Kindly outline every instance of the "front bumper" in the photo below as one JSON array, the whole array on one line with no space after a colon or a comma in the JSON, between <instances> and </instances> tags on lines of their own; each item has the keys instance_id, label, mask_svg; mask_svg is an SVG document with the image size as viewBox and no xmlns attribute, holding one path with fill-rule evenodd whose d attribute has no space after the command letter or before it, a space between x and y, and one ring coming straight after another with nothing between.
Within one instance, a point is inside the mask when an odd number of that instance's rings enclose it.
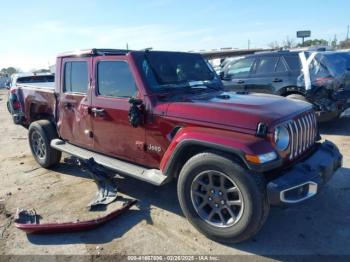
<instances>
[{"instance_id":1,"label":"front bumper","mask_svg":"<svg viewBox=\"0 0 350 262\"><path fill-rule=\"evenodd\" d=\"M301 202L317 194L321 186L325 184L334 174L336 170L342 166L342 156L336 145L329 141L324 141L313 154L304 161L296 164L284 174L276 179L271 181L267 185L267 191L269 203L272 205L287 205Z\"/></svg>"}]
</instances>

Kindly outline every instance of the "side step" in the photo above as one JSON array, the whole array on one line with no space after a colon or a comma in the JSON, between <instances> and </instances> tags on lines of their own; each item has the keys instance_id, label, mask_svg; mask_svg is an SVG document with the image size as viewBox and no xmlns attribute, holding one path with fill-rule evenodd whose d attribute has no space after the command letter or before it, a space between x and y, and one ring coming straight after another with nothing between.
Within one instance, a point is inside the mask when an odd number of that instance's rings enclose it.
<instances>
[{"instance_id":1,"label":"side step","mask_svg":"<svg viewBox=\"0 0 350 262\"><path fill-rule=\"evenodd\" d=\"M95 161L105 167L117 172L118 174L132 177L158 186L162 185L166 183L168 177L163 174L160 170L156 169L149 169L107 156L73 145L60 139L53 139L51 142L51 147L55 149L86 160L93 157Z\"/></svg>"}]
</instances>

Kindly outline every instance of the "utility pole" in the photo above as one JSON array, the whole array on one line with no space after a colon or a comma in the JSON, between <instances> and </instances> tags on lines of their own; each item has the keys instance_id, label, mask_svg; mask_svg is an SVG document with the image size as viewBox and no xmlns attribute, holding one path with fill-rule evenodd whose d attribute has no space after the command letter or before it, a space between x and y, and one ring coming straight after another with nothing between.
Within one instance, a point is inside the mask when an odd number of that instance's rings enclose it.
<instances>
[{"instance_id":1,"label":"utility pole","mask_svg":"<svg viewBox=\"0 0 350 262\"><path fill-rule=\"evenodd\" d=\"M248 51L250 48L250 39L248 39Z\"/></svg>"}]
</instances>

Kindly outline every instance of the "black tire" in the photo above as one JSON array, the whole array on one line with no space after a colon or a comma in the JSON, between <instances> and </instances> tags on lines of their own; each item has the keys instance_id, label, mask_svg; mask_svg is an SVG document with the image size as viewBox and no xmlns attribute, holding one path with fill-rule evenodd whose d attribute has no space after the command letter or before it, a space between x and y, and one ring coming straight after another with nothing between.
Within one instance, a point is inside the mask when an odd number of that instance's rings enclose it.
<instances>
[{"instance_id":1,"label":"black tire","mask_svg":"<svg viewBox=\"0 0 350 262\"><path fill-rule=\"evenodd\" d=\"M311 103L306 99L306 97L300 94L291 94L285 97L291 99L300 100L306 102L307 102Z\"/></svg>"},{"instance_id":2,"label":"black tire","mask_svg":"<svg viewBox=\"0 0 350 262\"><path fill-rule=\"evenodd\" d=\"M266 183L263 175L255 174L250 173L240 165L233 161L228 157L210 152L205 152L194 156L188 160L182 169L179 176L177 188L180 205L184 214L192 225L209 238L215 241L221 242L238 243L253 237L260 229L266 220L269 212L269 206L266 193ZM206 170L212 170L220 172L224 174L235 182L241 193L244 205L239 220L232 225L224 228L210 224L206 220L202 218L196 210L195 205L192 201L191 192L191 185L197 176Z\"/></svg>"},{"instance_id":3,"label":"black tire","mask_svg":"<svg viewBox=\"0 0 350 262\"><path fill-rule=\"evenodd\" d=\"M62 153L60 151L53 149L50 145L51 140L58 137L56 130L54 126L50 121L46 120L40 120L30 124L28 134L29 142L32 153L35 159L42 167L47 168L57 165L60 161ZM36 142L37 138L41 139L42 147L40 147L39 154L36 146Z\"/></svg>"},{"instance_id":4,"label":"black tire","mask_svg":"<svg viewBox=\"0 0 350 262\"><path fill-rule=\"evenodd\" d=\"M11 111L10 103L11 102L7 101L7 109L10 114L12 114Z\"/></svg>"}]
</instances>

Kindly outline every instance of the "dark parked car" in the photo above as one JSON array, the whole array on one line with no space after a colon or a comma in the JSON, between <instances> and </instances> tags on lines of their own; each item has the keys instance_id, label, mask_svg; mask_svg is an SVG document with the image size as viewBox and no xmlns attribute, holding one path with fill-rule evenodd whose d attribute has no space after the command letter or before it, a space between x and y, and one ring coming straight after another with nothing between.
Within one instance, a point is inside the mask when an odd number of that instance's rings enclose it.
<instances>
[{"instance_id":1,"label":"dark parked car","mask_svg":"<svg viewBox=\"0 0 350 262\"><path fill-rule=\"evenodd\" d=\"M231 62L225 65L221 74L222 79L226 90L239 91L244 91L275 94L294 99L304 100L312 103L318 114L319 120L328 120L336 117L350 105L350 53L346 52L322 52L300 51L278 51L272 52L256 53Z\"/></svg>"}]
</instances>

